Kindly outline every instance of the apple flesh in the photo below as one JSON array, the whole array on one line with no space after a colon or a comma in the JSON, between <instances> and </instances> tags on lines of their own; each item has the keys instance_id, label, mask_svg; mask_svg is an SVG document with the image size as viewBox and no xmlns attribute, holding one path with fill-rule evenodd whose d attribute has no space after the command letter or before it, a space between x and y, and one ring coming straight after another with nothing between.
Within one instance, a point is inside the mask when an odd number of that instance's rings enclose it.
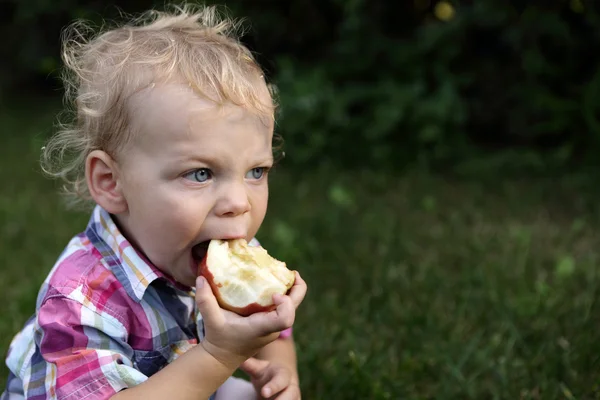
<instances>
[{"instance_id":1,"label":"apple flesh","mask_svg":"<svg viewBox=\"0 0 600 400\"><path fill-rule=\"evenodd\" d=\"M210 285L220 306L224 309L229 310L243 316L247 316L257 312L270 311L275 308L272 298L273 294L285 294L293 286L295 279L295 272L288 269L285 263L270 256L264 248L257 246L249 246L244 238L233 240L211 240L205 256L199 265L198 271L200 275L204 276Z\"/></svg>"}]
</instances>

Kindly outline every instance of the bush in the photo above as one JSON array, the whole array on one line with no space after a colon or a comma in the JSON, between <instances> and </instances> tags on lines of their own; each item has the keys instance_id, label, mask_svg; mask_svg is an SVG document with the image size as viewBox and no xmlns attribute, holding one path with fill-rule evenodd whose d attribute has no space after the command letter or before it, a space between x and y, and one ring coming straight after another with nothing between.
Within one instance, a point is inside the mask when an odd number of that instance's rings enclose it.
<instances>
[{"instance_id":1,"label":"bush","mask_svg":"<svg viewBox=\"0 0 600 400\"><path fill-rule=\"evenodd\" d=\"M286 140L287 163L301 167L317 163L333 163L349 167L398 168L416 162L432 166L483 159L503 148L518 156L500 157L502 169L513 165L543 168L593 162L600 147L600 124L597 105L600 92L600 72L597 67L597 52L587 50L598 48L600 19L593 5L576 1L534 2L518 6L499 0L453 1L455 14L445 1L388 2L380 0L278 1L248 2L233 0L226 3L234 16L247 16L252 26L245 40L268 70L269 78L280 90L281 113L277 128ZM21 32L22 41L6 42L0 53L0 58L10 61L0 67L0 76L11 76L11 81L0 82L6 87L16 83L39 82L35 77L53 76L59 63L58 32L71 18L84 17L100 21L100 16L117 17L115 3L80 0L13 2L3 4L1 32L8 38L14 32ZM126 12L137 12L149 6L140 2L130 2ZM444 22L435 16L442 9L446 5Z\"/></svg>"}]
</instances>

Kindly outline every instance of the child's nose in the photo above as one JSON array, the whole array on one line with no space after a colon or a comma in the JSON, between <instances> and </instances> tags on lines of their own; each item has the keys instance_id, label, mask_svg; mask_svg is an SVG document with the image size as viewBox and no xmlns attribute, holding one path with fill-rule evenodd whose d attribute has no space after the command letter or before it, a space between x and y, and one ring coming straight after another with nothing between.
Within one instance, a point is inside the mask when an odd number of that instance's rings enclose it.
<instances>
[{"instance_id":1,"label":"child's nose","mask_svg":"<svg viewBox=\"0 0 600 400\"><path fill-rule=\"evenodd\" d=\"M244 182L230 182L223 185L217 204L215 209L218 215L225 216L235 216L243 214L251 210L250 200Z\"/></svg>"}]
</instances>

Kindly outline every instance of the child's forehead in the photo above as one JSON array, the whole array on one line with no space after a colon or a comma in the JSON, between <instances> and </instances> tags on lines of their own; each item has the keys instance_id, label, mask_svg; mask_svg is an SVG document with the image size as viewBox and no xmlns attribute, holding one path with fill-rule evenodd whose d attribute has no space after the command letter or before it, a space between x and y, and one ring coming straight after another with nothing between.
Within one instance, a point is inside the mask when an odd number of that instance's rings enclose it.
<instances>
[{"instance_id":1,"label":"child's forehead","mask_svg":"<svg viewBox=\"0 0 600 400\"><path fill-rule=\"evenodd\" d=\"M152 83L135 94L130 98L130 105L132 109L141 112L155 113L164 110L188 112L193 108L200 110L205 110L210 108L215 103L196 95L190 86L182 83Z\"/></svg>"},{"instance_id":2,"label":"child's forehead","mask_svg":"<svg viewBox=\"0 0 600 400\"><path fill-rule=\"evenodd\" d=\"M130 113L133 131L158 132L186 132L200 126L204 123L219 120L234 123L247 119L251 116L252 123L260 124L267 129L272 129L272 120L249 112L246 108L230 104L219 105L208 99L201 97L188 85L179 83L152 84L132 97L130 104Z\"/></svg>"},{"instance_id":3,"label":"child's forehead","mask_svg":"<svg viewBox=\"0 0 600 400\"><path fill-rule=\"evenodd\" d=\"M152 84L132 96L130 103L130 110L133 117L140 117L144 120L159 117L176 122L184 122L193 117L204 116L208 117L218 115L220 107L212 101L197 95L192 88L188 85L176 83L165 83L163 84Z\"/></svg>"}]
</instances>

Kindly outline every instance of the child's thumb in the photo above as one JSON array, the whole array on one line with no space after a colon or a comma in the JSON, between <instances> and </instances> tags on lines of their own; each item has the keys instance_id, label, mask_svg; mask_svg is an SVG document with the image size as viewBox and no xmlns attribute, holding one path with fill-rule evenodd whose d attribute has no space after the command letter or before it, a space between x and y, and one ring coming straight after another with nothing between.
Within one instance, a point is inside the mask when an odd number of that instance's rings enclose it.
<instances>
[{"instance_id":1,"label":"child's thumb","mask_svg":"<svg viewBox=\"0 0 600 400\"><path fill-rule=\"evenodd\" d=\"M195 299L198 310L202 316L202 318L206 323L217 322L216 320L220 314L220 308L210 286L204 277L200 276L196 280L196 294Z\"/></svg>"},{"instance_id":2,"label":"child's thumb","mask_svg":"<svg viewBox=\"0 0 600 400\"><path fill-rule=\"evenodd\" d=\"M239 368L246 373L251 377L256 377L265 367L269 365L269 362L265 360L261 360L253 357L250 357L245 361L241 364Z\"/></svg>"}]
</instances>

